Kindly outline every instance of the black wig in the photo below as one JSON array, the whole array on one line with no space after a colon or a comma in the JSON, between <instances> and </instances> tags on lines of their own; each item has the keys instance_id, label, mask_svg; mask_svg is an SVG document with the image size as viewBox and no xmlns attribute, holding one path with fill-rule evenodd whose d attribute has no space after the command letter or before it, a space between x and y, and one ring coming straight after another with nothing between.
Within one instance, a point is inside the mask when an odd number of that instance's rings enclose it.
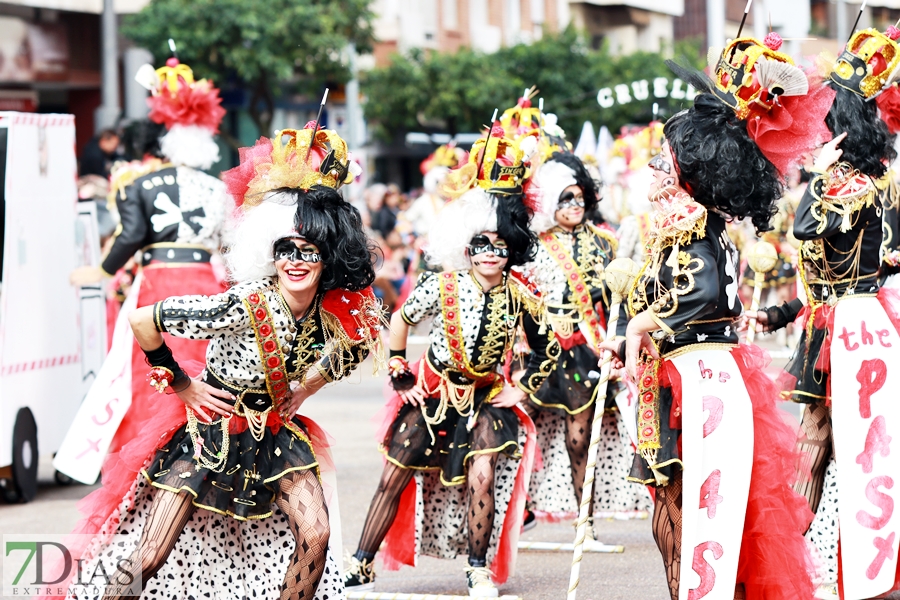
<instances>
[{"instance_id":1,"label":"black wig","mask_svg":"<svg viewBox=\"0 0 900 600\"><path fill-rule=\"evenodd\" d=\"M509 248L510 254L506 269L527 263L535 257L537 250L537 237L528 226L532 214L524 204L521 196L492 195L496 202L497 232L498 238L504 240Z\"/></svg>"},{"instance_id":2,"label":"black wig","mask_svg":"<svg viewBox=\"0 0 900 600\"><path fill-rule=\"evenodd\" d=\"M871 177L880 178L886 173L887 167L896 157L896 152L893 146L893 138L884 122L878 115L878 107L874 100L866 100L855 93L832 83L836 93L835 99L825 119L825 123L834 136L846 132L847 136L838 146L843 152L840 161L846 161L862 173Z\"/></svg>"},{"instance_id":3,"label":"black wig","mask_svg":"<svg viewBox=\"0 0 900 600\"><path fill-rule=\"evenodd\" d=\"M590 174L580 158L574 154L570 153L555 152L547 162L558 162L566 166L573 172L576 183L581 189L583 194L585 204L584 209L585 215L591 215L599 204L600 199L598 186L596 180Z\"/></svg>"},{"instance_id":4,"label":"black wig","mask_svg":"<svg viewBox=\"0 0 900 600\"><path fill-rule=\"evenodd\" d=\"M291 188L283 188L273 191L297 200L297 208L294 219L295 230L305 239L319 247L324 265L320 286L321 291L340 289L359 292L374 283L374 244L365 236L359 211L344 200L335 189L325 186L314 186L307 191Z\"/></svg>"},{"instance_id":5,"label":"black wig","mask_svg":"<svg viewBox=\"0 0 900 600\"><path fill-rule=\"evenodd\" d=\"M156 123L148 119L142 119L133 122L123 129L123 143L127 157L132 160L142 160L147 155L158 158L164 158L159 145L159 139L168 132L164 124Z\"/></svg>"},{"instance_id":6,"label":"black wig","mask_svg":"<svg viewBox=\"0 0 900 600\"><path fill-rule=\"evenodd\" d=\"M758 234L772 229L770 221L777 211L776 202L783 196L783 183L775 167L764 155L748 135L745 122L739 119L733 110L712 94L704 92L697 95L691 108L672 117L664 126L664 134L669 143L676 162L677 173L682 187L689 191L694 199L708 208L715 208L735 219L750 218Z\"/></svg>"}]
</instances>

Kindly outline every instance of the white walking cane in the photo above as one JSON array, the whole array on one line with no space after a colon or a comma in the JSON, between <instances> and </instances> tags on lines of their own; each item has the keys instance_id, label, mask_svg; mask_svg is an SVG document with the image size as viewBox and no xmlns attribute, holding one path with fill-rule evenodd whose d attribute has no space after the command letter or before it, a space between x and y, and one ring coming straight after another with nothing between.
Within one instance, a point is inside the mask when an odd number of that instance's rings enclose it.
<instances>
[{"instance_id":1,"label":"white walking cane","mask_svg":"<svg viewBox=\"0 0 900 600\"><path fill-rule=\"evenodd\" d=\"M602 358L601 375L595 397L595 412L591 432L586 471L577 525L571 574L567 600L575 600L577 587L579 583L579 574L588 521L589 508L592 498L601 427L604 413L599 404L606 398L613 354L605 351ZM619 258L610 262L605 271L605 280L612 294L612 305L610 309L610 319L607 329L607 338L614 337L621 303L637 273L636 264L629 258Z\"/></svg>"}]
</instances>

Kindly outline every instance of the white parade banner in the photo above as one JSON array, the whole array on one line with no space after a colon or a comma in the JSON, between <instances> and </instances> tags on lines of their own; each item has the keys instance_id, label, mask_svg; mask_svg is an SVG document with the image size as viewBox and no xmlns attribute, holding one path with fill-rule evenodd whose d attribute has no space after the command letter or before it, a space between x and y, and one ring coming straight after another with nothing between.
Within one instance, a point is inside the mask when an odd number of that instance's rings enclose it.
<instances>
[{"instance_id":1,"label":"white parade banner","mask_svg":"<svg viewBox=\"0 0 900 600\"><path fill-rule=\"evenodd\" d=\"M111 347L109 352L62 443L53 461L54 468L75 480L87 484L93 484L100 474L100 470L112 440L131 403L132 397L131 365L134 337L127 317L136 307L143 274L139 272L128 296L122 306L115 325Z\"/></svg>"},{"instance_id":2,"label":"white parade banner","mask_svg":"<svg viewBox=\"0 0 900 600\"><path fill-rule=\"evenodd\" d=\"M754 439L751 401L737 364L730 352L719 350L699 350L671 359L680 374L682 387L682 459L684 463L682 506L682 555L680 577L679 600L733 600L752 468Z\"/></svg>"},{"instance_id":3,"label":"white parade banner","mask_svg":"<svg viewBox=\"0 0 900 600\"><path fill-rule=\"evenodd\" d=\"M900 452L891 452L892 431L896 437L900 423L900 404L897 400L897 392L900 388L900 337L878 299L873 297L847 298L842 300L835 309L834 331L831 346L831 381L834 451L838 461L838 500L843 596L844 600L859 600L874 597L890 590L896 574L900 524L900 513L894 509L900 497L900 489L895 484L895 478L900 477Z\"/></svg>"}]
</instances>

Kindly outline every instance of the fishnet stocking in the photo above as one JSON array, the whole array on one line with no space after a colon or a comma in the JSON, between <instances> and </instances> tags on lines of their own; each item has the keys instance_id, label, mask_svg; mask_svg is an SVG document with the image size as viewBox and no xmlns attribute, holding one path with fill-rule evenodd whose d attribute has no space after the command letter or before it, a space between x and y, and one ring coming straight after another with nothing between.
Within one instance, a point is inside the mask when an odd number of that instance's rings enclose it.
<instances>
[{"instance_id":1,"label":"fishnet stocking","mask_svg":"<svg viewBox=\"0 0 900 600\"><path fill-rule=\"evenodd\" d=\"M672 600L678 600L681 559L682 513L682 477L680 472L670 480L669 486L656 487L655 506L652 525L654 538L662 556Z\"/></svg>"},{"instance_id":2,"label":"fishnet stocking","mask_svg":"<svg viewBox=\"0 0 900 600\"><path fill-rule=\"evenodd\" d=\"M280 595L281 600L311 600L314 596L325 567L330 531L328 512L321 485L313 469L290 473L279 480L279 489L275 501L280 510L285 514L296 541L296 546L284 578Z\"/></svg>"},{"instance_id":3,"label":"fishnet stocking","mask_svg":"<svg viewBox=\"0 0 900 600\"><path fill-rule=\"evenodd\" d=\"M397 513L401 494L405 489L414 474L414 470L402 468L387 461L377 489L368 512L359 545L358 550L369 556L374 556L393 522Z\"/></svg>"},{"instance_id":4,"label":"fishnet stocking","mask_svg":"<svg viewBox=\"0 0 900 600\"><path fill-rule=\"evenodd\" d=\"M809 404L804 411L801 422L801 429L802 437L797 443L801 456L798 467L798 476L794 488L797 493L806 497L810 508L814 514L817 510L822 494L826 468L832 452L832 434L830 409L823 403Z\"/></svg>"},{"instance_id":5,"label":"fishnet stocking","mask_svg":"<svg viewBox=\"0 0 900 600\"><path fill-rule=\"evenodd\" d=\"M150 509L137 547L129 560L133 568L130 574L141 579L140 592L164 564L187 524L195 508L191 502L192 498L188 493L176 493L159 489L156 494ZM107 599L137 600L141 595L121 595L121 591L109 586L103 597Z\"/></svg>"},{"instance_id":6,"label":"fishnet stocking","mask_svg":"<svg viewBox=\"0 0 900 600\"><path fill-rule=\"evenodd\" d=\"M469 545L468 549L470 564L472 560L481 561L485 560L492 532L495 512L494 493L494 470L497 458L497 453L479 454L472 457L468 465L467 482L469 500L468 523Z\"/></svg>"},{"instance_id":7,"label":"fishnet stocking","mask_svg":"<svg viewBox=\"0 0 900 600\"><path fill-rule=\"evenodd\" d=\"M566 415L566 447L570 461L572 479L576 497L576 504L580 506L585 478L593 414L595 409L587 409L575 414ZM593 501L588 509L590 515L593 510Z\"/></svg>"}]
</instances>

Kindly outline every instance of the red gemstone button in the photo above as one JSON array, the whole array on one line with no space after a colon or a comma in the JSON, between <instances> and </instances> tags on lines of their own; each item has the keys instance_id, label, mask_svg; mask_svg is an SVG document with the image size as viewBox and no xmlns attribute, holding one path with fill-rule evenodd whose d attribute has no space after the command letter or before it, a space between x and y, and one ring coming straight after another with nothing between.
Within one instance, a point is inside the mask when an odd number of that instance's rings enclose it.
<instances>
[{"instance_id":1,"label":"red gemstone button","mask_svg":"<svg viewBox=\"0 0 900 600\"><path fill-rule=\"evenodd\" d=\"M259 308L254 313L257 320L261 320L265 318L266 316L266 312L263 308Z\"/></svg>"},{"instance_id":2,"label":"red gemstone button","mask_svg":"<svg viewBox=\"0 0 900 600\"><path fill-rule=\"evenodd\" d=\"M248 298L251 303L255 304L259 303L260 298L258 294L254 293L250 295L249 294Z\"/></svg>"},{"instance_id":3,"label":"red gemstone button","mask_svg":"<svg viewBox=\"0 0 900 600\"><path fill-rule=\"evenodd\" d=\"M450 325L448 328L448 332L451 334L455 334L457 331L457 327L453 325Z\"/></svg>"},{"instance_id":4,"label":"red gemstone button","mask_svg":"<svg viewBox=\"0 0 900 600\"><path fill-rule=\"evenodd\" d=\"M450 297L452 298L446 298L446 303L448 306L452 306L455 305L455 298Z\"/></svg>"},{"instance_id":5,"label":"red gemstone button","mask_svg":"<svg viewBox=\"0 0 900 600\"><path fill-rule=\"evenodd\" d=\"M273 389L278 390L284 389L286 384L284 381L279 381L274 384L273 385Z\"/></svg>"},{"instance_id":6,"label":"red gemstone button","mask_svg":"<svg viewBox=\"0 0 900 600\"><path fill-rule=\"evenodd\" d=\"M576 285L576 291L581 292L585 289L584 288L583 284L578 283L580 284Z\"/></svg>"},{"instance_id":7,"label":"red gemstone button","mask_svg":"<svg viewBox=\"0 0 900 600\"><path fill-rule=\"evenodd\" d=\"M275 368L279 366L281 363L280 358L277 356L270 356L267 360L266 362L267 366L271 368Z\"/></svg>"},{"instance_id":8,"label":"red gemstone button","mask_svg":"<svg viewBox=\"0 0 900 600\"><path fill-rule=\"evenodd\" d=\"M653 418L654 412L651 410L645 410L643 414L643 418L645 419L649 419Z\"/></svg>"},{"instance_id":9,"label":"red gemstone button","mask_svg":"<svg viewBox=\"0 0 900 600\"><path fill-rule=\"evenodd\" d=\"M260 333L265 337L265 336L269 336L272 332L272 328L270 325L266 324L262 324L259 328Z\"/></svg>"},{"instance_id":10,"label":"red gemstone button","mask_svg":"<svg viewBox=\"0 0 900 600\"><path fill-rule=\"evenodd\" d=\"M451 311L448 311L447 315L448 317L448 319L455 319L455 312Z\"/></svg>"},{"instance_id":11,"label":"red gemstone button","mask_svg":"<svg viewBox=\"0 0 900 600\"><path fill-rule=\"evenodd\" d=\"M275 351L277 347L276 342L272 340L268 340L263 343L263 348L266 352L270 353Z\"/></svg>"},{"instance_id":12,"label":"red gemstone button","mask_svg":"<svg viewBox=\"0 0 900 600\"><path fill-rule=\"evenodd\" d=\"M455 339L454 339L450 341L450 345L454 348L458 348L459 344L459 340Z\"/></svg>"},{"instance_id":13,"label":"red gemstone button","mask_svg":"<svg viewBox=\"0 0 900 600\"><path fill-rule=\"evenodd\" d=\"M275 371L270 374L270 378L273 380L277 381L282 379L284 374L280 371Z\"/></svg>"}]
</instances>

